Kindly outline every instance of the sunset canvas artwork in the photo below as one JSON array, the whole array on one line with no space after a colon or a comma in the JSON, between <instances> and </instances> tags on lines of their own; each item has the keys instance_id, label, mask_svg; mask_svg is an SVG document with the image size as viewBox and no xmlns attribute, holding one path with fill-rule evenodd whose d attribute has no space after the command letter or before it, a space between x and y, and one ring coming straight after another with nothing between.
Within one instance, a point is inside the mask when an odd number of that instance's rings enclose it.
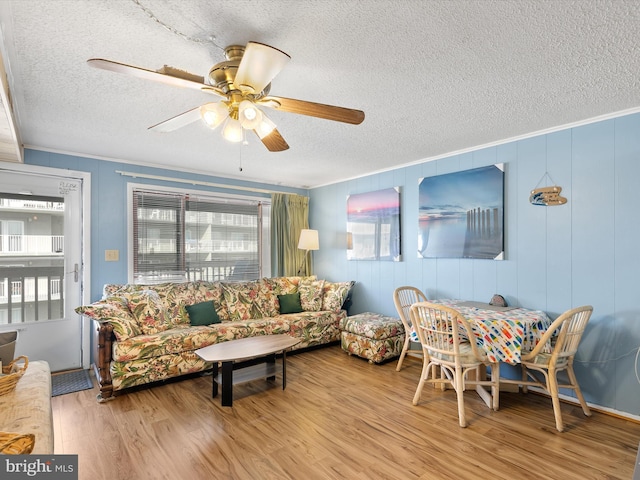
<instances>
[{"instance_id":1,"label":"sunset canvas artwork","mask_svg":"<svg viewBox=\"0 0 640 480\"><path fill-rule=\"evenodd\" d=\"M351 238L347 254L348 260L372 260L401 261L400 205L400 187L396 187L372 192L350 195L347 199L347 231Z\"/></svg>"}]
</instances>

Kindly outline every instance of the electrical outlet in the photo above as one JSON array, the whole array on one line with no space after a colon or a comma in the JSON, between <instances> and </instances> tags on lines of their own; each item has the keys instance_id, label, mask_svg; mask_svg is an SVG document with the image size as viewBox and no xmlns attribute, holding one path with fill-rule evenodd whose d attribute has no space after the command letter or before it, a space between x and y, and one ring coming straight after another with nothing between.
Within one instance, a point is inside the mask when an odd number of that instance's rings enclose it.
<instances>
[{"instance_id":1,"label":"electrical outlet","mask_svg":"<svg viewBox=\"0 0 640 480\"><path fill-rule=\"evenodd\" d=\"M105 261L110 262L115 262L119 261L119 250L105 250Z\"/></svg>"}]
</instances>

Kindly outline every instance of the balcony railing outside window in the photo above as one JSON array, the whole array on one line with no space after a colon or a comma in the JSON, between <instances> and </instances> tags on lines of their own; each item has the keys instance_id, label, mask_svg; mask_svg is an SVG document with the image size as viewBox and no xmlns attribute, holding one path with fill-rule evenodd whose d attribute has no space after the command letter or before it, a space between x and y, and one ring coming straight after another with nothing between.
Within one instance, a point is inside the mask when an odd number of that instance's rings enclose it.
<instances>
[{"instance_id":1,"label":"balcony railing outside window","mask_svg":"<svg viewBox=\"0 0 640 480\"><path fill-rule=\"evenodd\" d=\"M52 318L62 318L64 314L63 288L64 268L60 267L4 267L0 269L0 324L12 324L44 320Z\"/></svg>"},{"instance_id":2,"label":"balcony railing outside window","mask_svg":"<svg viewBox=\"0 0 640 480\"><path fill-rule=\"evenodd\" d=\"M60 212L64 211L64 203L60 202L35 201L19 199L0 198L0 208L12 209L31 210L54 211Z\"/></svg>"},{"instance_id":3,"label":"balcony railing outside window","mask_svg":"<svg viewBox=\"0 0 640 480\"><path fill-rule=\"evenodd\" d=\"M64 236L60 235L0 235L0 255L14 254L33 255L46 255L57 254L62 255L64 251Z\"/></svg>"}]
</instances>

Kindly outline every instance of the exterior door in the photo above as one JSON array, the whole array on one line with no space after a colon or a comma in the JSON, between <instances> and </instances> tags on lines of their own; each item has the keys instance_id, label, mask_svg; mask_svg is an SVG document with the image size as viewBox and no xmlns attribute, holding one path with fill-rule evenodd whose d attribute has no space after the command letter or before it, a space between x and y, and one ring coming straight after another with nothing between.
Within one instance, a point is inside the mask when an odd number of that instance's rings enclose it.
<instances>
[{"instance_id":1,"label":"exterior door","mask_svg":"<svg viewBox=\"0 0 640 480\"><path fill-rule=\"evenodd\" d=\"M83 179L39 174L34 172L45 169L34 168L24 172L0 170L0 332L15 330L19 331L15 356L25 355L31 360L47 360L52 371L88 367L88 358L83 360L83 349L89 356L89 349L85 347L88 337L82 318L74 312L74 308L82 304L83 228Z\"/></svg>"}]
</instances>

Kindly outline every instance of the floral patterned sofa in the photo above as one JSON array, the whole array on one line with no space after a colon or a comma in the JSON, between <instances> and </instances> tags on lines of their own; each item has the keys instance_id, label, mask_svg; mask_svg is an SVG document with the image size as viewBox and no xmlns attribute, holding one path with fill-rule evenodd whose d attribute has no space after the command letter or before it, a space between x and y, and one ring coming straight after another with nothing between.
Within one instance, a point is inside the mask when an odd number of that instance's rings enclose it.
<instances>
[{"instance_id":1,"label":"floral patterned sofa","mask_svg":"<svg viewBox=\"0 0 640 480\"><path fill-rule=\"evenodd\" d=\"M104 401L123 389L209 369L211 365L199 358L193 351L215 343L257 335L286 334L302 339L293 349L298 349L336 342L340 339L339 323L348 314L343 309L354 282L328 282L312 276L268 278L238 283L201 281L152 285L117 284L105 284L102 299L89 305L76 308L77 313L90 317L95 325L94 348L94 365L100 389L98 401Z\"/></svg>"}]
</instances>

